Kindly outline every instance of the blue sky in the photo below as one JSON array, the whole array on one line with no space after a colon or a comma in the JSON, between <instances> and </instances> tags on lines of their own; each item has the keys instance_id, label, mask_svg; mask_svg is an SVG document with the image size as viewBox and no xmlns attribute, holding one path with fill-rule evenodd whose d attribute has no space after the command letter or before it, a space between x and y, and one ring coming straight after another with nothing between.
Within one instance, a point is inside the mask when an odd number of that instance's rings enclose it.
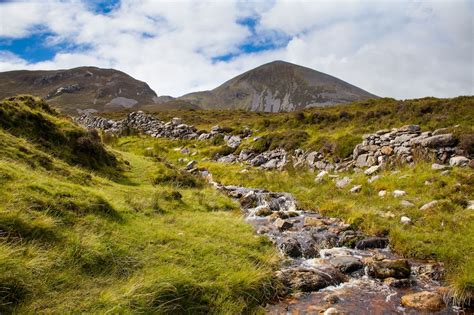
<instances>
[{"instance_id":1,"label":"blue sky","mask_svg":"<svg viewBox=\"0 0 474 315\"><path fill-rule=\"evenodd\" d=\"M469 0L437 1L385 1L363 0L357 2L346 0L322 1L296 0L248 1L237 0L217 1L125 0L107 1L49 0L45 1L0 1L0 71L19 69L55 69L89 65L118 69L148 83L160 95L180 95L192 91L213 88L232 77L261 64L278 59L300 64L333 75L378 95L400 98L431 96L446 97L474 93L473 29L474 2Z\"/></svg>"}]
</instances>

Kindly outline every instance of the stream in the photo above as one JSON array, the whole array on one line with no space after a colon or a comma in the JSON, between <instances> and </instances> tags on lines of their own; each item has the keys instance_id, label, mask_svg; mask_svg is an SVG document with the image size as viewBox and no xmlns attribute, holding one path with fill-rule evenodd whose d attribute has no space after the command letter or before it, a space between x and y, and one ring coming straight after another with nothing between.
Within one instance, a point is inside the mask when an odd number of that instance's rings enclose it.
<instances>
[{"instance_id":1,"label":"stream","mask_svg":"<svg viewBox=\"0 0 474 315\"><path fill-rule=\"evenodd\" d=\"M446 300L447 290L440 283L445 271L442 264L413 260L407 260L391 252L387 238L366 236L339 219L321 216L317 213L298 209L296 201L291 194L270 192L266 190L222 185L214 181L210 173L206 171L200 172L214 187L240 202L246 221L254 227L257 234L267 236L278 248L283 258L283 263L277 275L288 290L287 298L266 307L267 314L438 314L474 314L472 310L461 309ZM412 299L411 303L402 303L402 296L424 291L428 295Z\"/></svg>"}]
</instances>

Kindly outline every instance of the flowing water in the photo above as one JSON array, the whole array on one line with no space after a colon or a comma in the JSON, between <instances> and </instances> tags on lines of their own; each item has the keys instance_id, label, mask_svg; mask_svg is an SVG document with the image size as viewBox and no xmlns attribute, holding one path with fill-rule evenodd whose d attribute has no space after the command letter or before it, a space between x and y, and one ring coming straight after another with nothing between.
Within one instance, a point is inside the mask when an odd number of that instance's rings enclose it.
<instances>
[{"instance_id":1,"label":"flowing water","mask_svg":"<svg viewBox=\"0 0 474 315\"><path fill-rule=\"evenodd\" d=\"M285 193L274 193L259 189L252 189L235 186L224 186L212 180L211 175L206 172L202 174L218 189L239 200L247 222L254 226L258 234L267 235L282 253L283 263L278 275L289 289L288 297L267 307L267 314L474 314L472 310L462 309L451 304L446 298L446 289L440 284L445 268L440 264L413 260L405 261L390 250L387 238L368 237L338 219L321 216L317 213L299 210L292 195ZM402 306L401 299L403 295L422 291L435 292L444 297L445 305L435 311L423 311ZM302 293L289 294L292 288Z\"/></svg>"}]
</instances>

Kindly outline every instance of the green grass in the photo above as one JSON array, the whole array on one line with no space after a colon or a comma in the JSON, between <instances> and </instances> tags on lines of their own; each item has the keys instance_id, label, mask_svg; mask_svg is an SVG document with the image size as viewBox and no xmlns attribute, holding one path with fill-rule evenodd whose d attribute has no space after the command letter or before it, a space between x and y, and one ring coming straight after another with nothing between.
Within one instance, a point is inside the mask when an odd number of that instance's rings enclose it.
<instances>
[{"instance_id":1,"label":"green grass","mask_svg":"<svg viewBox=\"0 0 474 315\"><path fill-rule=\"evenodd\" d=\"M265 171L242 164L226 164L214 162L209 158L215 150L222 146L198 141L175 141L145 137L130 137L121 139L114 145L121 150L144 154L147 148L153 148L157 157L183 167L187 162L177 162L181 158L198 160L198 166L208 168L216 179L224 184L263 188L275 191L284 191L293 193L298 200L301 208L318 211L329 216L340 217L369 234L389 236L394 250L398 253L407 257L443 261L448 270L447 285L451 287L454 295L461 299L473 298L474 292L474 271L472 262L474 258L474 211L466 209L467 202L474 199L474 170L467 168L455 168L447 175L441 175L440 171L431 171L431 162L420 160L415 167L406 166L396 166L381 173L381 179L368 183L369 177L363 174L339 173L339 177L348 176L354 180L346 189L336 189L334 181L328 179L320 184L315 182L315 174L307 170L289 168L283 171ZM440 200L439 204L432 209L423 211L418 208L433 200ZM408 193L404 198L395 198L390 193L397 189L404 190ZM353 194L348 191L352 185L363 184L362 192ZM407 226L400 223L401 216L408 216L413 220L413 224ZM186 147L197 154L189 157L180 153L181 147ZM402 207L400 200L407 200L413 203L413 207ZM379 190L388 190L388 195L382 199L378 195ZM240 172L244 169L248 170L244 173Z\"/></svg>"},{"instance_id":2,"label":"green grass","mask_svg":"<svg viewBox=\"0 0 474 315\"><path fill-rule=\"evenodd\" d=\"M120 176L104 177L103 170L97 171L71 161L79 157L74 150L65 155L60 153L47 134L41 143L8 127L0 130L0 269L0 313L108 313L210 313L229 314L262 312L262 305L277 294L277 286L272 275L279 262L275 250L267 239L255 235L252 228L243 221L237 204L225 196L163 160L137 152L121 152L117 150L106 150L120 162L115 172ZM65 135L70 122L61 118L50 117L43 109L32 109L54 124L53 129Z\"/></svg>"}]
</instances>

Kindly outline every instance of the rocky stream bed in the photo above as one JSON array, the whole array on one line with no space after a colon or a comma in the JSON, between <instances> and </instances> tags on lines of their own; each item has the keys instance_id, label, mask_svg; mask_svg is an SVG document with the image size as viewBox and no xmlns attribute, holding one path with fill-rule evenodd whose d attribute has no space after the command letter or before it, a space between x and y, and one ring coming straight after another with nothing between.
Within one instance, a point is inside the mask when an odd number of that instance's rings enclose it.
<instances>
[{"instance_id":1,"label":"rocky stream bed","mask_svg":"<svg viewBox=\"0 0 474 315\"><path fill-rule=\"evenodd\" d=\"M258 234L267 236L279 249L283 257L283 264L277 275L287 290L286 298L266 307L267 314L474 314L473 310L468 310L454 305L449 298L448 289L442 286L441 281L444 275L444 266L439 263L405 259L391 252L388 239L384 237L367 236L337 218L324 217L317 213L298 209L296 201L291 194L270 192L266 190L222 185L213 180L211 174L204 170L201 174L217 189L238 200L248 223L254 226Z\"/></svg>"}]
</instances>

